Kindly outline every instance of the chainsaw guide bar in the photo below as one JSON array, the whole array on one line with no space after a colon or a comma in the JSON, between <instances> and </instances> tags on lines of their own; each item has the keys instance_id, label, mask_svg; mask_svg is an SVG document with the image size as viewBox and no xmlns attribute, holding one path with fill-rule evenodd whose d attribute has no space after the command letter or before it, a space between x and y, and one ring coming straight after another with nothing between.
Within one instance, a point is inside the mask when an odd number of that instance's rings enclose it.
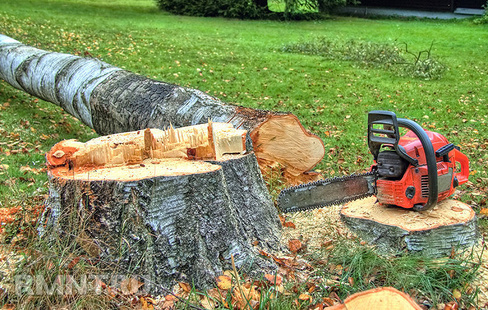
<instances>
[{"instance_id":1,"label":"chainsaw guide bar","mask_svg":"<svg viewBox=\"0 0 488 310\"><path fill-rule=\"evenodd\" d=\"M337 177L313 182L292 187L282 190L278 198L278 206L281 211L285 213L311 210L318 208L335 205L371 196L375 194L376 172L370 172L366 173L342 177Z\"/></svg>"}]
</instances>

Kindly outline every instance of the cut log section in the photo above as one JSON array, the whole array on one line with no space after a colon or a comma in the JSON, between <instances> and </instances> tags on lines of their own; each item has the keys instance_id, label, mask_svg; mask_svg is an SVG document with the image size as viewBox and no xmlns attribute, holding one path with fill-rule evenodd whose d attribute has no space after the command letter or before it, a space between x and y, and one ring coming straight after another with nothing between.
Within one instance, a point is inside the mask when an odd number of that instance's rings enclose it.
<instances>
[{"instance_id":1,"label":"cut log section","mask_svg":"<svg viewBox=\"0 0 488 310\"><path fill-rule=\"evenodd\" d=\"M453 249L462 249L473 246L476 242L477 236L477 226L475 213L467 204L454 200L444 200L431 210L422 212L417 212L397 207L381 206L373 196L365 199L354 201L347 204L341 209L341 218L348 228L369 243L377 246L378 250L391 253L405 251L415 253L420 253L427 256L435 257L450 255Z\"/></svg>"},{"instance_id":2,"label":"cut log section","mask_svg":"<svg viewBox=\"0 0 488 310\"><path fill-rule=\"evenodd\" d=\"M324 145L320 138L308 132L294 114L273 112L247 108L225 103L200 91L146 78L92 58L84 58L72 55L50 52L27 46L7 36L0 34L0 77L14 87L59 106L101 135L155 128L163 129L171 124L177 128L205 123L208 119L232 124L235 128L248 130L248 151L252 150L251 143L255 148L255 152L262 170L268 166L280 166L287 178L293 182L300 182L302 174L312 169L320 162L325 153ZM306 181L311 175L306 175Z\"/></svg>"},{"instance_id":3,"label":"cut log section","mask_svg":"<svg viewBox=\"0 0 488 310\"><path fill-rule=\"evenodd\" d=\"M276 266L260 257L257 247L278 250L281 228L276 210L262 179L254 153L243 153L245 132L233 129L229 124L210 123L187 128L162 130L150 129L101 137L83 143L71 140L63 141L54 146L47 156L50 191L43 220L48 223L44 229L54 228L73 234L73 228L80 228L76 240L87 253L105 263L118 267L122 271L144 276L157 284L145 289L160 294L160 286L169 287L176 281L185 281L201 288L213 287L217 276L232 268L231 257L234 256L236 266L251 274L272 271ZM212 161L194 160L198 158Z\"/></svg>"},{"instance_id":4,"label":"cut log section","mask_svg":"<svg viewBox=\"0 0 488 310\"><path fill-rule=\"evenodd\" d=\"M343 304L337 305L332 307L324 308L330 310L394 310L420 310L422 309L418 304L414 302L410 296L397 290L397 289L390 287L386 287L382 288L377 288L354 294L345 299Z\"/></svg>"}]
</instances>

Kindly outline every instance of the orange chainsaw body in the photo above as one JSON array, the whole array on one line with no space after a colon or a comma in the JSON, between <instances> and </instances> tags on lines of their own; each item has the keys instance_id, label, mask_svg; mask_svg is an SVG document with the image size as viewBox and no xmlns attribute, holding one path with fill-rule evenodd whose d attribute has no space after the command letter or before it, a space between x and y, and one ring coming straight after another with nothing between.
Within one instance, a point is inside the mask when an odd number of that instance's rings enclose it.
<instances>
[{"instance_id":1,"label":"orange chainsaw body","mask_svg":"<svg viewBox=\"0 0 488 310\"><path fill-rule=\"evenodd\" d=\"M418 165L416 166L409 164L403 174L400 178L379 177L376 182L377 191L376 196L380 204L395 205L405 208L413 208L415 205L424 204L428 201L429 195L427 163L424 150L421 142L415 133L409 131L399 139L398 145L402 147L409 156L418 160ZM469 173L469 161L467 157L456 148L437 156L437 152L449 144L446 138L442 135L438 133L430 131L425 131L436 153L436 163L438 179L438 201L445 199L454 193L455 187L468 181ZM378 162L375 162L371 169L377 169Z\"/></svg>"}]
</instances>

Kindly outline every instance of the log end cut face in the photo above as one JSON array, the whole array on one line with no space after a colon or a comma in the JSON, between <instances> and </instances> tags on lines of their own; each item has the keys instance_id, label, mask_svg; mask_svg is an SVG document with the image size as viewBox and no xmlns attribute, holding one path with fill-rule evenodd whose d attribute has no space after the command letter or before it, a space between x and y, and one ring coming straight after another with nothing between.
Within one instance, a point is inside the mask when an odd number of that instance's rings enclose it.
<instances>
[{"instance_id":1,"label":"log end cut face","mask_svg":"<svg viewBox=\"0 0 488 310\"><path fill-rule=\"evenodd\" d=\"M254 150L261 166L267 163L281 163L284 167L286 172L293 176L297 176L301 174L305 171L309 171L321 161L325 154L325 150L324 145L321 139L305 130L299 121L295 116L291 114L272 117L257 129L250 133L254 144Z\"/></svg>"},{"instance_id":2,"label":"log end cut face","mask_svg":"<svg viewBox=\"0 0 488 310\"><path fill-rule=\"evenodd\" d=\"M335 310L344 309L365 309L388 310L392 309L401 310L418 310L423 309L417 304L416 304L410 296L391 287L381 287L362 292L357 293L350 296L345 300L343 305L338 306Z\"/></svg>"}]
</instances>

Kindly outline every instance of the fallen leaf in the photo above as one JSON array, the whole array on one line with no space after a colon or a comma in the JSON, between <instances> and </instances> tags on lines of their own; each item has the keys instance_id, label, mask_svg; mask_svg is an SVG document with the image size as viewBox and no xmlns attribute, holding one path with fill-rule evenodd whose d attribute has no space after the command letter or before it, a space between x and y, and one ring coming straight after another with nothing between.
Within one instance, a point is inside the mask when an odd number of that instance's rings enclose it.
<instances>
[{"instance_id":1,"label":"fallen leaf","mask_svg":"<svg viewBox=\"0 0 488 310\"><path fill-rule=\"evenodd\" d=\"M191 287L188 283L184 282L178 282L179 285L183 290L184 291L188 293L192 292L191 291Z\"/></svg>"},{"instance_id":2,"label":"fallen leaf","mask_svg":"<svg viewBox=\"0 0 488 310\"><path fill-rule=\"evenodd\" d=\"M264 276L265 278L270 284L280 286L282 282L282 277L278 275L266 274Z\"/></svg>"},{"instance_id":3,"label":"fallen leaf","mask_svg":"<svg viewBox=\"0 0 488 310\"><path fill-rule=\"evenodd\" d=\"M283 226L286 227L294 229L296 228L295 224L292 222L285 222L284 221Z\"/></svg>"},{"instance_id":4,"label":"fallen leaf","mask_svg":"<svg viewBox=\"0 0 488 310\"><path fill-rule=\"evenodd\" d=\"M205 309L210 310L215 309L215 305L216 305L215 301L214 301L210 298L206 296L203 296L200 301L201 306Z\"/></svg>"},{"instance_id":5,"label":"fallen leaf","mask_svg":"<svg viewBox=\"0 0 488 310\"><path fill-rule=\"evenodd\" d=\"M218 288L222 289L223 290L227 290L231 288L232 286L232 278L226 275L223 275L218 277L217 278L216 280Z\"/></svg>"},{"instance_id":6,"label":"fallen leaf","mask_svg":"<svg viewBox=\"0 0 488 310\"><path fill-rule=\"evenodd\" d=\"M123 294L125 295L129 295L136 294L141 286L142 286L145 284L133 278L126 278L120 283L120 287Z\"/></svg>"},{"instance_id":7,"label":"fallen leaf","mask_svg":"<svg viewBox=\"0 0 488 310\"><path fill-rule=\"evenodd\" d=\"M67 267L68 269L72 269L80 260L80 256L76 257L72 260L71 261L68 265Z\"/></svg>"},{"instance_id":8,"label":"fallen leaf","mask_svg":"<svg viewBox=\"0 0 488 310\"><path fill-rule=\"evenodd\" d=\"M207 296L216 301L221 303L225 308L228 308L228 304L226 299L228 292L227 290L222 290L218 288L214 288L207 291Z\"/></svg>"},{"instance_id":9,"label":"fallen leaf","mask_svg":"<svg viewBox=\"0 0 488 310\"><path fill-rule=\"evenodd\" d=\"M482 208L480 211L480 215L484 215L488 216L488 208Z\"/></svg>"},{"instance_id":10,"label":"fallen leaf","mask_svg":"<svg viewBox=\"0 0 488 310\"><path fill-rule=\"evenodd\" d=\"M323 303L327 306L332 306L336 303L335 302L332 298L327 297L323 297L322 300Z\"/></svg>"},{"instance_id":11,"label":"fallen leaf","mask_svg":"<svg viewBox=\"0 0 488 310\"><path fill-rule=\"evenodd\" d=\"M288 246L289 250L293 253L296 253L303 249L303 244L297 239L290 239L289 242Z\"/></svg>"},{"instance_id":12,"label":"fallen leaf","mask_svg":"<svg viewBox=\"0 0 488 310\"><path fill-rule=\"evenodd\" d=\"M456 300L460 300L462 296L461 292L457 289L454 289L453 292L453 296Z\"/></svg>"},{"instance_id":13,"label":"fallen leaf","mask_svg":"<svg viewBox=\"0 0 488 310\"><path fill-rule=\"evenodd\" d=\"M305 301L309 300L307 301L312 302L312 298L309 294L303 293L299 295L298 299L303 300L301 301Z\"/></svg>"},{"instance_id":14,"label":"fallen leaf","mask_svg":"<svg viewBox=\"0 0 488 310\"><path fill-rule=\"evenodd\" d=\"M144 310L150 310L154 309L153 303L151 303L147 297L140 297L139 301L141 305L141 309Z\"/></svg>"},{"instance_id":15,"label":"fallen leaf","mask_svg":"<svg viewBox=\"0 0 488 310\"><path fill-rule=\"evenodd\" d=\"M232 304L235 304L237 309L249 309L249 305L254 309L259 306L259 302L261 298L261 294L256 290L256 286L246 283L245 285L238 288L234 290L233 296L233 300ZM250 287L246 287L247 284Z\"/></svg>"},{"instance_id":16,"label":"fallen leaf","mask_svg":"<svg viewBox=\"0 0 488 310\"><path fill-rule=\"evenodd\" d=\"M458 304L456 302L452 301L448 303L447 303L444 308L444 310L458 310L459 308Z\"/></svg>"}]
</instances>

